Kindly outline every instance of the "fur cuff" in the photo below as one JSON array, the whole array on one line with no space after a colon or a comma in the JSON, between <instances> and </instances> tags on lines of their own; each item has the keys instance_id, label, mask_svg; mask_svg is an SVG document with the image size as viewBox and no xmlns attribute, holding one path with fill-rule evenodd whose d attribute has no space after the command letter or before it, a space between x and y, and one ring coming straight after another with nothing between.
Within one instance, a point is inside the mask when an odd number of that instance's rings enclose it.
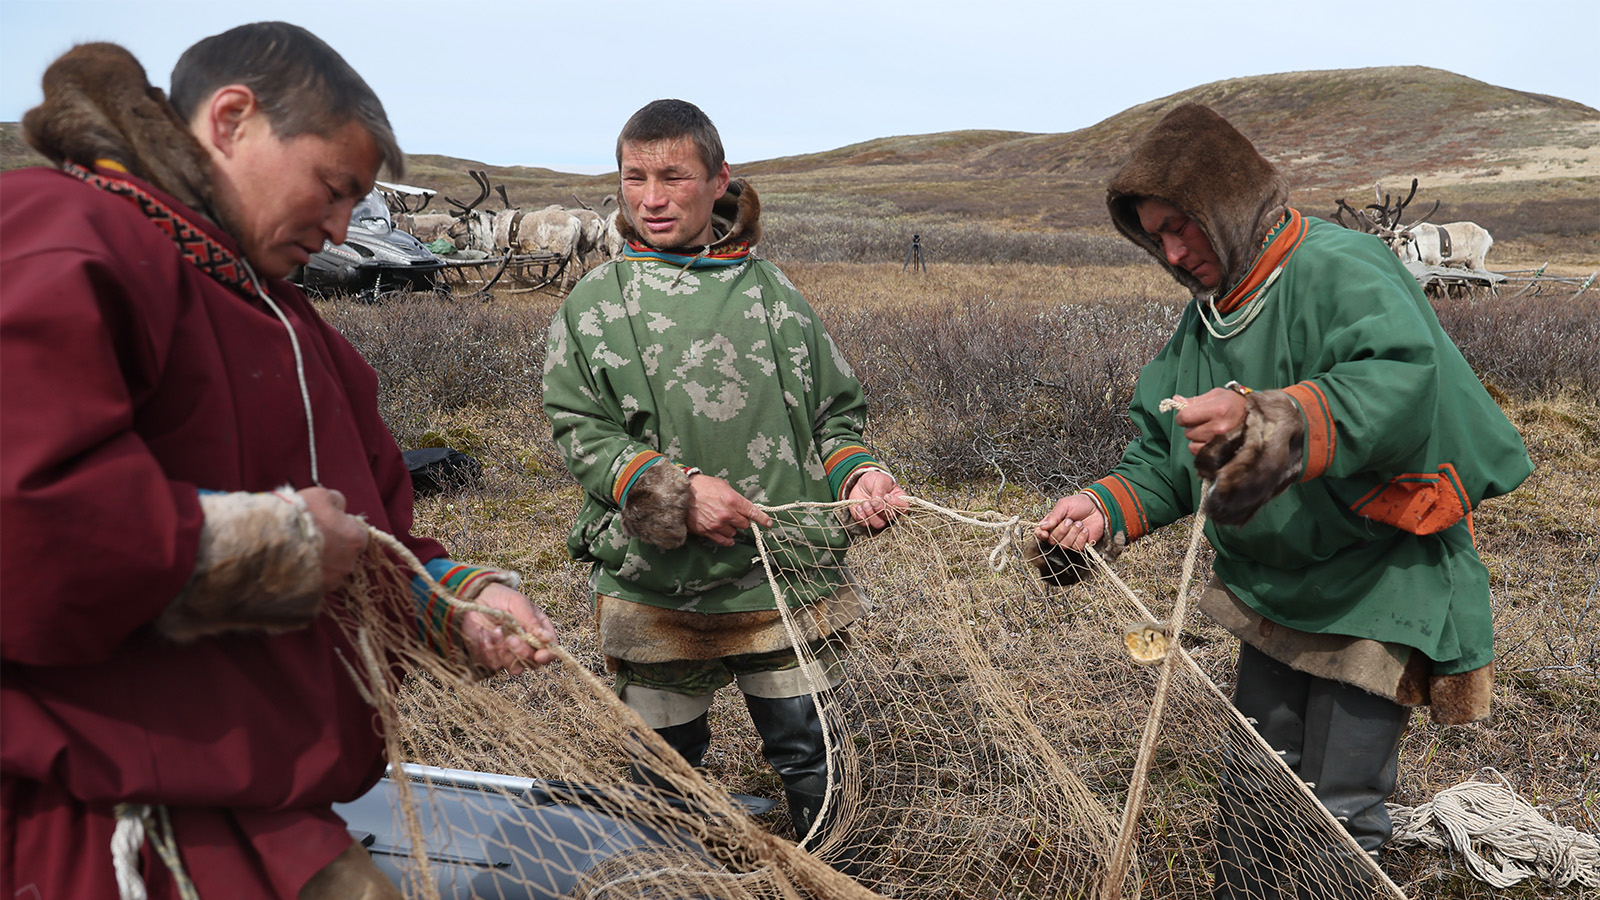
<instances>
[{"instance_id":1,"label":"fur cuff","mask_svg":"<svg viewBox=\"0 0 1600 900\"><path fill-rule=\"evenodd\" d=\"M181 592L153 624L158 633L173 641L188 642L201 637L233 631L281 632L306 626L320 611L323 539L299 495L286 487L275 493L201 494L199 498L205 515L194 572Z\"/></svg>"},{"instance_id":2,"label":"fur cuff","mask_svg":"<svg viewBox=\"0 0 1600 900\"><path fill-rule=\"evenodd\" d=\"M1196 470L1204 478L1214 482L1206 512L1220 524L1241 525L1249 521L1260 508L1299 479L1304 469L1304 423L1295 402L1282 390L1255 391L1246 396L1247 407L1245 420L1240 427L1211 441L1202 448L1195 460Z\"/></svg>"},{"instance_id":3,"label":"fur cuff","mask_svg":"<svg viewBox=\"0 0 1600 900\"><path fill-rule=\"evenodd\" d=\"M687 517L692 499L688 478L676 465L664 460L653 465L641 473L628 492L622 515L622 528L626 535L666 550L676 549L685 543L687 536Z\"/></svg>"},{"instance_id":4,"label":"fur cuff","mask_svg":"<svg viewBox=\"0 0 1600 900\"><path fill-rule=\"evenodd\" d=\"M1430 712L1434 722L1443 725L1465 725L1488 718L1491 709L1494 675L1493 661L1477 669L1450 675L1433 675L1429 680L1431 700Z\"/></svg>"},{"instance_id":5,"label":"fur cuff","mask_svg":"<svg viewBox=\"0 0 1600 900\"><path fill-rule=\"evenodd\" d=\"M1036 537L1030 537L1024 545L1023 552L1024 559L1038 569L1041 580L1050 585L1060 587L1068 587L1086 579L1093 574L1092 564L1085 553L1054 545L1042 546ZM1096 551L1109 562L1114 561L1126 547L1126 532L1118 532L1114 535L1104 535L1095 546Z\"/></svg>"}]
</instances>

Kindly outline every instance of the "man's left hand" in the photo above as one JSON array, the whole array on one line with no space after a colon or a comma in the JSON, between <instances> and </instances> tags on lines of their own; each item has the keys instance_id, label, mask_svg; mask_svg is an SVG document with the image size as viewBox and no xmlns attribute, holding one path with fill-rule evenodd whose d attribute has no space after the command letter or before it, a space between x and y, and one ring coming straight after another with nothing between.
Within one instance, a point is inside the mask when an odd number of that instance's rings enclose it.
<instances>
[{"instance_id":1,"label":"man's left hand","mask_svg":"<svg viewBox=\"0 0 1600 900\"><path fill-rule=\"evenodd\" d=\"M888 473L877 469L872 469L859 476L849 490L846 499L867 501L850 507L851 514L857 522L874 531L887 527L899 513L910 507L902 489Z\"/></svg>"},{"instance_id":2,"label":"man's left hand","mask_svg":"<svg viewBox=\"0 0 1600 900\"><path fill-rule=\"evenodd\" d=\"M535 648L515 634L507 634L504 626L480 612L467 612L461 627L462 639L475 662L492 671L503 669L516 676L528 668L547 664L555 660L555 655L549 649ZM547 646L554 646L557 640L556 630L545 612L519 592L498 582L486 586L473 602L507 613L535 640Z\"/></svg>"}]
</instances>

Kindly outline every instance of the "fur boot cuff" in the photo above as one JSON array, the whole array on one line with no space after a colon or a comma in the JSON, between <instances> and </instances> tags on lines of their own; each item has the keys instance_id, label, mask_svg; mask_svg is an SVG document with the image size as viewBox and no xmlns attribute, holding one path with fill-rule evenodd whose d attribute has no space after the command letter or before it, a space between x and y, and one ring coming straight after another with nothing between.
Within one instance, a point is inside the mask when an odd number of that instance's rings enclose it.
<instances>
[{"instance_id":1,"label":"fur boot cuff","mask_svg":"<svg viewBox=\"0 0 1600 900\"><path fill-rule=\"evenodd\" d=\"M666 550L676 549L685 543L687 536L687 518L692 498L688 478L676 465L664 460L651 466L643 471L628 492L622 515L622 528L626 535Z\"/></svg>"},{"instance_id":2,"label":"fur boot cuff","mask_svg":"<svg viewBox=\"0 0 1600 900\"><path fill-rule=\"evenodd\" d=\"M159 634L179 643L229 631L285 631L306 626L320 610L323 539L302 499L290 488L271 493L201 494L199 499L205 515L194 572L181 592L153 624Z\"/></svg>"},{"instance_id":3,"label":"fur boot cuff","mask_svg":"<svg viewBox=\"0 0 1600 900\"><path fill-rule=\"evenodd\" d=\"M1212 440L1201 449L1195 460L1196 470L1202 477L1214 482L1206 512L1220 524L1241 525L1249 521L1260 508L1298 480L1304 470L1304 423L1295 402L1283 390L1255 391L1246 396L1246 417L1241 426Z\"/></svg>"}]
</instances>

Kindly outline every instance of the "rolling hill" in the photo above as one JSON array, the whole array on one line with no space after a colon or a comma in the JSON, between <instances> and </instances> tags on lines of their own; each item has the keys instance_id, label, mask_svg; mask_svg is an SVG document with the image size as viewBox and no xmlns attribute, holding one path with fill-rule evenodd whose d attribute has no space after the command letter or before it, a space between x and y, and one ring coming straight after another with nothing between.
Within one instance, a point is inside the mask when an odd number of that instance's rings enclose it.
<instances>
[{"instance_id":1,"label":"rolling hill","mask_svg":"<svg viewBox=\"0 0 1600 900\"><path fill-rule=\"evenodd\" d=\"M1339 196L1364 205L1378 182L1396 191L1418 177L1424 202L1439 198L1444 204L1434 221L1471 217L1500 235L1543 234L1576 239L1600 258L1600 112L1569 100L1499 87L1441 70L1417 66L1282 73L1215 82L1148 102L1074 132L1047 134L979 130L881 138L820 153L735 164L735 173L752 178L774 213L817 211L843 216L931 222L975 221L1018 230L1104 229L1103 187L1134 139L1169 109L1185 100L1207 103L1227 117L1284 170L1294 190L1292 201L1312 214L1327 215ZM518 205L571 204L575 195L594 207L615 188L614 176L580 176L527 167L495 167L442 155L413 155L407 181L463 199L476 195L466 170L485 168ZM12 123L0 127L0 167L15 167L31 156Z\"/></svg>"}]
</instances>

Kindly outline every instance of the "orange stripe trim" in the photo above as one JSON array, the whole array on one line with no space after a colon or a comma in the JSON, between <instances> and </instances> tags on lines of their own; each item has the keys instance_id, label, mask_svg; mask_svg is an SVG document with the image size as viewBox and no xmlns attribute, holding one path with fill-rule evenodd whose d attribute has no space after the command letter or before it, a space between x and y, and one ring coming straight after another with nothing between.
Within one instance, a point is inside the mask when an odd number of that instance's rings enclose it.
<instances>
[{"instance_id":1,"label":"orange stripe trim","mask_svg":"<svg viewBox=\"0 0 1600 900\"><path fill-rule=\"evenodd\" d=\"M1293 253L1300 245L1308 229L1303 216L1295 209L1289 208L1286 215L1287 222L1276 228L1265 240L1263 250L1242 281L1217 302L1217 311L1223 314L1231 313L1244 304L1280 266L1286 264Z\"/></svg>"},{"instance_id":2,"label":"orange stripe trim","mask_svg":"<svg viewBox=\"0 0 1600 900\"><path fill-rule=\"evenodd\" d=\"M621 506L633 481L642 470L657 460L665 459L664 455L653 450L642 452L633 458L621 471L614 482L613 491L613 500Z\"/></svg>"},{"instance_id":3,"label":"orange stripe trim","mask_svg":"<svg viewBox=\"0 0 1600 900\"><path fill-rule=\"evenodd\" d=\"M1325 396L1319 386L1308 380L1282 389L1300 406L1306 422L1306 447L1305 468L1300 481L1307 481L1321 476L1330 466L1336 451L1336 434L1333 417Z\"/></svg>"},{"instance_id":4,"label":"orange stripe trim","mask_svg":"<svg viewBox=\"0 0 1600 900\"><path fill-rule=\"evenodd\" d=\"M825 471L830 471L836 466L851 456L859 454L868 454L867 448L857 445L846 445L839 448L831 454L824 463Z\"/></svg>"},{"instance_id":5,"label":"orange stripe trim","mask_svg":"<svg viewBox=\"0 0 1600 900\"><path fill-rule=\"evenodd\" d=\"M1129 543L1149 532L1149 523L1140 501L1131 484L1122 476L1113 474L1098 482L1104 486L1120 508L1127 531L1127 538Z\"/></svg>"}]
</instances>

